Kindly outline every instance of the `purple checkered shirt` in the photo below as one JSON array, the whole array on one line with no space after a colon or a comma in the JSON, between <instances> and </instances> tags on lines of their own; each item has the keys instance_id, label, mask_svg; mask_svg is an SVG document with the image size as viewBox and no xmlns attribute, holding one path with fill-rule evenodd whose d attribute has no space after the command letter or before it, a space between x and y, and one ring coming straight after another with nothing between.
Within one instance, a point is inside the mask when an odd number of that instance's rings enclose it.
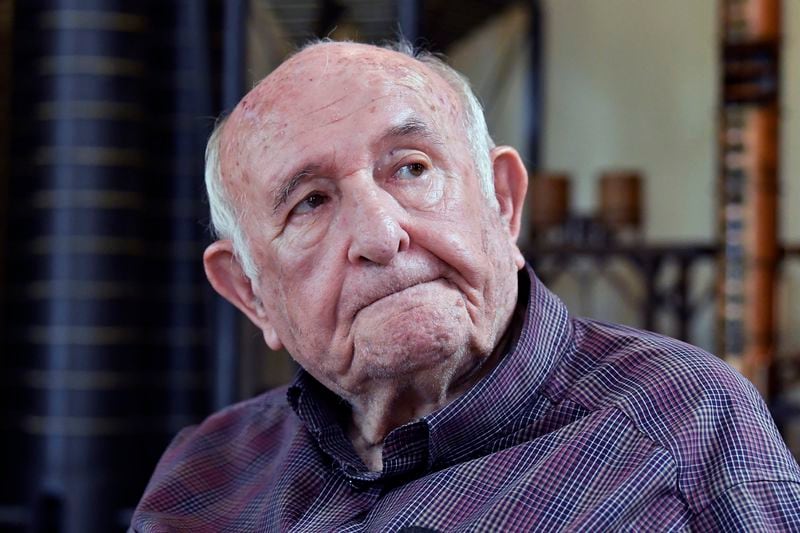
<instances>
[{"instance_id":1,"label":"purple checkered shirt","mask_svg":"<svg viewBox=\"0 0 800 533\"><path fill-rule=\"evenodd\" d=\"M233 406L180 433L163 456L134 515L131 530L140 532L201 531L381 531L654 530L800 531L800 470L785 446L761 398L751 385L723 362L697 348L659 335L584 319L571 318L562 303L532 275L520 276L519 334L498 366L464 395L441 410L393 430L383 442L383 472L368 471L342 430L348 406L302 371L292 385Z\"/></svg>"}]
</instances>

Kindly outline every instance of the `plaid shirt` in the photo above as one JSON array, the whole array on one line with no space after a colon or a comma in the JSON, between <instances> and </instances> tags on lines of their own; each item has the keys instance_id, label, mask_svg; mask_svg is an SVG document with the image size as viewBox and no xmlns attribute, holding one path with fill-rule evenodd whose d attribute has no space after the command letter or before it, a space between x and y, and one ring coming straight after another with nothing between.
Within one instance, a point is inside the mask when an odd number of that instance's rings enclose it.
<instances>
[{"instance_id":1,"label":"plaid shirt","mask_svg":"<svg viewBox=\"0 0 800 533\"><path fill-rule=\"evenodd\" d=\"M530 294L517 338L496 368L464 395L437 412L395 429L384 439L382 472L368 472L347 438L340 423L348 407L302 371L292 386L233 406L180 433L163 456L133 517L132 531L405 531L626 530L800 530L800 470L784 445L757 391L726 364L695 347L658 335L569 316L563 304L533 277L521 275L520 295Z\"/></svg>"}]
</instances>

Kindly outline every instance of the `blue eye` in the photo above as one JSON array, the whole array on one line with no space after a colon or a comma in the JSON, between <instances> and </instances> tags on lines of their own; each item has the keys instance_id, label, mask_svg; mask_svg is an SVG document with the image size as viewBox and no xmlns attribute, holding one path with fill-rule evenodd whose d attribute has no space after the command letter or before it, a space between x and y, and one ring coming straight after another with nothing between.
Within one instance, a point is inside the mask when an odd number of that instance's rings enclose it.
<instances>
[{"instance_id":1,"label":"blue eye","mask_svg":"<svg viewBox=\"0 0 800 533\"><path fill-rule=\"evenodd\" d=\"M293 214L302 214L310 212L321 206L328 201L328 197L320 193L315 192L309 195L300 202L293 210Z\"/></svg>"},{"instance_id":2,"label":"blue eye","mask_svg":"<svg viewBox=\"0 0 800 533\"><path fill-rule=\"evenodd\" d=\"M398 171L397 174L400 179L413 179L418 178L423 175L426 170L426 166L422 163L417 162L403 165Z\"/></svg>"}]
</instances>

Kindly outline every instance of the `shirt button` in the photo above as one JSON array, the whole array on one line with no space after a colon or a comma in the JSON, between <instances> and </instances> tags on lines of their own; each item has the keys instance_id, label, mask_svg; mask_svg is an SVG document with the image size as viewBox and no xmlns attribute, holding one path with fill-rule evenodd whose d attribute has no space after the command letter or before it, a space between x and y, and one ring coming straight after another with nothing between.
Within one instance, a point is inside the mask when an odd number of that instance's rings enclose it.
<instances>
[{"instance_id":1,"label":"shirt button","mask_svg":"<svg viewBox=\"0 0 800 533\"><path fill-rule=\"evenodd\" d=\"M366 485L367 484L362 481L348 478L347 481L348 485L353 489L357 491L362 491L366 489Z\"/></svg>"}]
</instances>

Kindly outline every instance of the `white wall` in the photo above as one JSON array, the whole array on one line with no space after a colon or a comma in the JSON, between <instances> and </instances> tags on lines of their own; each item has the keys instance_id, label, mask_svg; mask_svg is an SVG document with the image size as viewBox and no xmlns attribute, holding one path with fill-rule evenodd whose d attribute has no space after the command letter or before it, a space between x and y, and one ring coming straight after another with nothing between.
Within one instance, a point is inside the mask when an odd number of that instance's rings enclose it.
<instances>
[{"instance_id":1,"label":"white wall","mask_svg":"<svg viewBox=\"0 0 800 533\"><path fill-rule=\"evenodd\" d=\"M596 176L601 169L612 167L636 167L646 174L645 231L650 239L710 239L714 234L715 122L718 66L715 11L717 2L708 0L545 0L545 21L546 108L543 162L547 168L568 170L574 177L574 207L588 213L596 206Z\"/></svg>"}]
</instances>

